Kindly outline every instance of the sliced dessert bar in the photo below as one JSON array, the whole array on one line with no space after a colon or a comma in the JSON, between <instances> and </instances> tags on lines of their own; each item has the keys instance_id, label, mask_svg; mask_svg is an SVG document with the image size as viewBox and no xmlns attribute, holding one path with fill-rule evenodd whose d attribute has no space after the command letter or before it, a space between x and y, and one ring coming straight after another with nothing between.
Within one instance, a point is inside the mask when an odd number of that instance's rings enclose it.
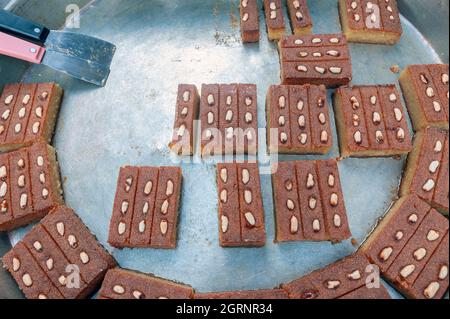
<instances>
[{"instance_id":1,"label":"sliced dessert bar","mask_svg":"<svg viewBox=\"0 0 450 319\"><path fill-rule=\"evenodd\" d=\"M410 194L415 194L429 203L443 213L448 214L449 208L449 175L448 171L449 163L448 159L449 151L448 147L449 143L448 132L435 128L426 128L415 135L414 142L414 147L408 158L407 164L401 184L400 191L401 197Z\"/></svg>"},{"instance_id":2,"label":"sliced dessert bar","mask_svg":"<svg viewBox=\"0 0 450 319\"><path fill-rule=\"evenodd\" d=\"M322 161L311 161L281 162L277 164L277 169L272 178L274 197L276 228L276 242L295 241L303 241L307 240L340 242L347 239L351 236L344 201L337 164L335 160L326 160Z\"/></svg>"},{"instance_id":3,"label":"sliced dessert bar","mask_svg":"<svg viewBox=\"0 0 450 319\"><path fill-rule=\"evenodd\" d=\"M269 40L273 41L280 40L285 33L286 32L285 21L282 6L282 0L264 0L264 5L265 17L267 29Z\"/></svg>"},{"instance_id":4,"label":"sliced dessert bar","mask_svg":"<svg viewBox=\"0 0 450 319\"><path fill-rule=\"evenodd\" d=\"M364 287L375 290L385 290L385 286L381 285L367 286L368 276L373 273L367 271L370 262L361 254L356 253L324 268L313 272L303 277L281 286L287 291L291 299L335 299L343 297L354 291ZM378 295L382 293L374 293Z\"/></svg>"},{"instance_id":5,"label":"sliced dessert bar","mask_svg":"<svg viewBox=\"0 0 450 319\"><path fill-rule=\"evenodd\" d=\"M169 146L177 154L186 156L193 155L194 151L194 121L198 119L199 101L199 95L197 89L194 85L180 84L178 88L178 93L177 100L175 121L172 141Z\"/></svg>"},{"instance_id":6,"label":"sliced dessert bar","mask_svg":"<svg viewBox=\"0 0 450 319\"><path fill-rule=\"evenodd\" d=\"M327 100L327 92L325 86L305 85L300 86L294 85L274 85L269 88L266 101L267 127L267 137L269 153L307 154L324 154L328 153L332 146L332 136L330 119Z\"/></svg>"},{"instance_id":7,"label":"sliced dessert bar","mask_svg":"<svg viewBox=\"0 0 450 319\"><path fill-rule=\"evenodd\" d=\"M56 83L40 83L38 84L12 84L6 85L0 98L0 152L6 152L30 145L35 142L45 142L50 143L52 138L57 116L62 99L63 91Z\"/></svg>"},{"instance_id":8,"label":"sliced dessert bar","mask_svg":"<svg viewBox=\"0 0 450 319\"><path fill-rule=\"evenodd\" d=\"M154 276L123 269L116 268L108 271L99 294L99 299L192 299L194 295L194 290L188 286L163 279Z\"/></svg>"},{"instance_id":9,"label":"sliced dessert bar","mask_svg":"<svg viewBox=\"0 0 450 319\"><path fill-rule=\"evenodd\" d=\"M55 149L45 143L39 142L31 146L7 153L0 154L0 200L1 204L0 213L0 231L10 231L17 228L25 226L42 218L51 210L55 207L63 203L62 191L59 170L59 166L56 159L56 154Z\"/></svg>"},{"instance_id":10,"label":"sliced dessert bar","mask_svg":"<svg viewBox=\"0 0 450 319\"><path fill-rule=\"evenodd\" d=\"M164 248L168 249L176 247L178 216L180 202L182 179L182 173L180 168L174 167L128 167L122 167L119 174L113 212L110 224L109 243L116 248L134 247L149 248Z\"/></svg>"},{"instance_id":11,"label":"sliced dessert bar","mask_svg":"<svg viewBox=\"0 0 450 319\"><path fill-rule=\"evenodd\" d=\"M334 106L337 128L339 137L341 157L380 157L397 156L407 154L412 150L412 146L411 139L399 93L394 85L376 86L366 86L340 87L336 92L334 98Z\"/></svg>"},{"instance_id":12,"label":"sliced dessert bar","mask_svg":"<svg viewBox=\"0 0 450 319\"><path fill-rule=\"evenodd\" d=\"M312 20L308 7L307 0L287 0L287 5L290 17L291 27L295 35L311 34L313 25Z\"/></svg>"},{"instance_id":13,"label":"sliced dessert bar","mask_svg":"<svg viewBox=\"0 0 450 319\"><path fill-rule=\"evenodd\" d=\"M308 84L314 84L318 85L323 84L329 87L334 87L349 84L352 78L352 66L346 37L341 34L328 34L322 35L284 36L279 43L280 58L281 66L281 78L282 84L291 84L295 85Z\"/></svg>"},{"instance_id":14,"label":"sliced dessert bar","mask_svg":"<svg viewBox=\"0 0 450 319\"><path fill-rule=\"evenodd\" d=\"M339 8L341 24L344 32L350 42L355 42L379 44L386 44L393 45L399 41L403 32L398 8L397 4L397 0L339 0Z\"/></svg>"},{"instance_id":15,"label":"sliced dessert bar","mask_svg":"<svg viewBox=\"0 0 450 319\"><path fill-rule=\"evenodd\" d=\"M259 169L257 164L244 163L242 164L217 164L217 174L219 197L219 231L220 245L223 247L257 247L264 246L266 239L264 209L262 201L261 192Z\"/></svg>"},{"instance_id":16,"label":"sliced dessert bar","mask_svg":"<svg viewBox=\"0 0 450 319\"><path fill-rule=\"evenodd\" d=\"M433 126L449 130L449 92L448 83L449 66L442 64L431 64L429 65L409 65L402 73L399 80L411 118L414 130L418 131L429 126Z\"/></svg>"},{"instance_id":17,"label":"sliced dessert bar","mask_svg":"<svg viewBox=\"0 0 450 319\"><path fill-rule=\"evenodd\" d=\"M267 290L242 291L219 292L211 293L196 293L193 299L224 299L247 300L265 300L284 299L288 299L288 295L287 292L281 289L271 289Z\"/></svg>"},{"instance_id":18,"label":"sliced dessert bar","mask_svg":"<svg viewBox=\"0 0 450 319\"><path fill-rule=\"evenodd\" d=\"M259 13L257 0L240 0L240 21L242 42L246 43L255 42L259 42L260 34L259 17Z\"/></svg>"}]
</instances>

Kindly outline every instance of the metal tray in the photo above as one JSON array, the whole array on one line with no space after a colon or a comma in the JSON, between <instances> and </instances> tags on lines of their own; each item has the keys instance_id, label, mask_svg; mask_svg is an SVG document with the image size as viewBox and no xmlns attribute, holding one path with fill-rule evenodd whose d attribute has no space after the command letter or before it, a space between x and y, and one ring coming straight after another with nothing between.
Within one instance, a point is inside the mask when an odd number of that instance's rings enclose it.
<instances>
[{"instance_id":1,"label":"metal tray","mask_svg":"<svg viewBox=\"0 0 450 319\"><path fill-rule=\"evenodd\" d=\"M86 6L81 15L81 28L75 31L103 38L116 44L118 48L107 87L101 89L66 77L40 66L27 66L9 59L0 59L0 70L11 79L17 77L16 70L25 70L23 81L57 81L65 88L65 96L53 143L57 149L63 178L66 203L75 209L100 242L106 245L118 171L121 165L177 165L167 146L171 136L178 83L256 83L258 87L259 127L264 128L266 123L264 108L265 95L269 85L279 83L279 61L276 44L268 42L261 10L261 40L259 44L243 45L240 40L238 0L151 0L96 0ZM263 249L221 249L218 242L217 195L214 162L204 163L182 163L184 181L177 250L167 251L148 249L116 250L107 246L122 267L153 273L162 277L187 283L201 292L227 290L270 288L294 279L352 253L357 249L349 241L335 246L328 243L300 243L274 244L274 220L270 175L262 175L262 185L268 242ZM347 209L353 237L361 243L395 198L405 158L399 159L348 159L339 163ZM448 58L448 47L438 54L411 22L402 16L404 34L398 46L389 46L350 44L354 70L354 84L397 83L397 75L388 70L393 63L403 67L413 63L435 63ZM336 0L309 0L315 33L341 32ZM62 19L60 11L65 8L55 2L55 7L41 7L38 16L40 20ZM440 5L447 11L443 18L448 25L448 1L426 1L437 11ZM9 233L10 243L15 244L31 227ZM37 10L34 1L26 1L17 11ZM336 131L333 127L335 147L327 157L339 157ZM266 154L265 134L260 134L260 155ZM281 156L279 160L316 158L312 156ZM262 169L268 166L265 157L260 158ZM400 295L390 288L393 298ZM409 1L404 10L411 10Z\"/></svg>"}]
</instances>

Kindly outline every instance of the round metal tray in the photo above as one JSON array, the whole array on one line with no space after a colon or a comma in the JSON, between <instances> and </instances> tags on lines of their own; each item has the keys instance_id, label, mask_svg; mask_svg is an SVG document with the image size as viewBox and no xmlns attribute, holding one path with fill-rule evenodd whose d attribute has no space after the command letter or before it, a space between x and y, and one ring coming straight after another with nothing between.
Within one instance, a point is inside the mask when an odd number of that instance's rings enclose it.
<instances>
[{"instance_id":1,"label":"round metal tray","mask_svg":"<svg viewBox=\"0 0 450 319\"><path fill-rule=\"evenodd\" d=\"M102 38L117 45L118 49L112 65L111 76L105 88L93 87L40 66L32 66L25 73L23 81L57 81L66 90L53 143L57 150L63 178L66 203L76 211L102 244L106 245L119 167L123 165L182 165L184 180L177 250L134 249L116 250L107 246L122 267L153 273L162 277L187 283L201 292L227 290L270 288L294 279L356 251L350 242L334 245L327 243L301 243L273 244L274 228L273 205L270 175L263 175L261 179L268 237L267 246L257 249L221 249L218 243L217 193L214 163L176 163L167 146L171 137L178 83L255 83L258 87L259 127L264 128L266 124L264 107L265 95L269 85L279 83L279 61L276 44L268 42L261 10L261 40L259 44L243 45L240 40L238 1L166 0L96 0L82 11L80 32ZM348 159L339 163L350 226L355 239L361 243L395 198L405 158L399 159ZM374 84L397 83L397 75L389 71L392 64L403 66L414 63L440 63L440 57L411 22L402 16L404 33L400 43L394 46L351 44L355 84ZM341 32L336 0L310 0L310 8L314 23L314 33L330 33ZM13 245L28 231L30 227L8 234ZM325 157L338 157L337 136L333 126L335 148ZM317 158L312 156L280 156L279 160ZM266 154L265 137L260 134L260 155ZM262 168L267 167L266 158L260 158ZM400 296L391 289L393 297Z\"/></svg>"}]
</instances>

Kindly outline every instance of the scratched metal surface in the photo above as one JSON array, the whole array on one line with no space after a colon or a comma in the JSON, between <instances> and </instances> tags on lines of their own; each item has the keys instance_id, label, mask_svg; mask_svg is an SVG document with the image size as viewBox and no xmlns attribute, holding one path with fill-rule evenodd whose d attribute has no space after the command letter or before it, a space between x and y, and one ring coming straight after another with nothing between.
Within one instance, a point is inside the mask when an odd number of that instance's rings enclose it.
<instances>
[{"instance_id":1,"label":"scratched metal surface","mask_svg":"<svg viewBox=\"0 0 450 319\"><path fill-rule=\"evenodd\" d=\"M265 128L264 100L268 85L279 83L279 65L276 44L268 43L261 11L261 40L259 44L242 45L240 41L238 0L220 0L152 0L98 0L82 13L80 32L99 37L116 44L118 48L107 87L100 89L71 79L40 66L32 66L25 75L25 81L58 81L65 89L65 97L59 118L54 143L57 149L63 177L66 203L73 207L102 243L106 245L118 171L121 165L175 165L168 148L174 116L177 87L179 83L256 83L258 87L259 111L259 126ZM182 163L184 181L177 250L167 251L147 249L117 250L108 247L122 267L153 273L159 276L187 283L201 291L271 288L331 263L355 251L350 242L334 245L327 243L300 243L274 244L274 222L270 175L261 176L268 237L267 246L259 249L219 249L215 168L213 163ZM389 206L396 193L404 161L391 159L349 159L339 163L350 226L355 238L360 244ZM409 64L440 62L437 54L410 22L403 18L404 35L397 46L351 45L355 84L396 83L397 76L388 69L393 63L403 67ZM315 33L340 32L336 0L315 0L310 2ZM11 243L17 242L30 227L10 234ZM265 134L260 134L260 154L266 154ZM339 156L334 128L335 148L327 157ZM280 160L314 158L298 156L282 156ZM397 298L398 294L391 289L392 295Z\"/></svg>"}]
</instances>

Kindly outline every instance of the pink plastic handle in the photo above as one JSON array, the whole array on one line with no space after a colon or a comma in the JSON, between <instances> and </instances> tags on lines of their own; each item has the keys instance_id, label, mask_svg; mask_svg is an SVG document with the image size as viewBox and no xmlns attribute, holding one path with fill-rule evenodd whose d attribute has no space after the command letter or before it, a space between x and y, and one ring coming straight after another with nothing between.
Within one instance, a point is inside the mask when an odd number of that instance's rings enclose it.
<instances>
[{"instance_id":1,"label":"pink plastic handle","mask_svg":"<svg viewBox=\"0 0 450 319\"><path fill-rule=\"evenodd\" d=\"M4 33L0 32L0 54L8 56L33 63L37 64L41 64L43 58L45 53L46 49L37 45L23 40L9 35Z\"/></svg>"}]
</instances>

